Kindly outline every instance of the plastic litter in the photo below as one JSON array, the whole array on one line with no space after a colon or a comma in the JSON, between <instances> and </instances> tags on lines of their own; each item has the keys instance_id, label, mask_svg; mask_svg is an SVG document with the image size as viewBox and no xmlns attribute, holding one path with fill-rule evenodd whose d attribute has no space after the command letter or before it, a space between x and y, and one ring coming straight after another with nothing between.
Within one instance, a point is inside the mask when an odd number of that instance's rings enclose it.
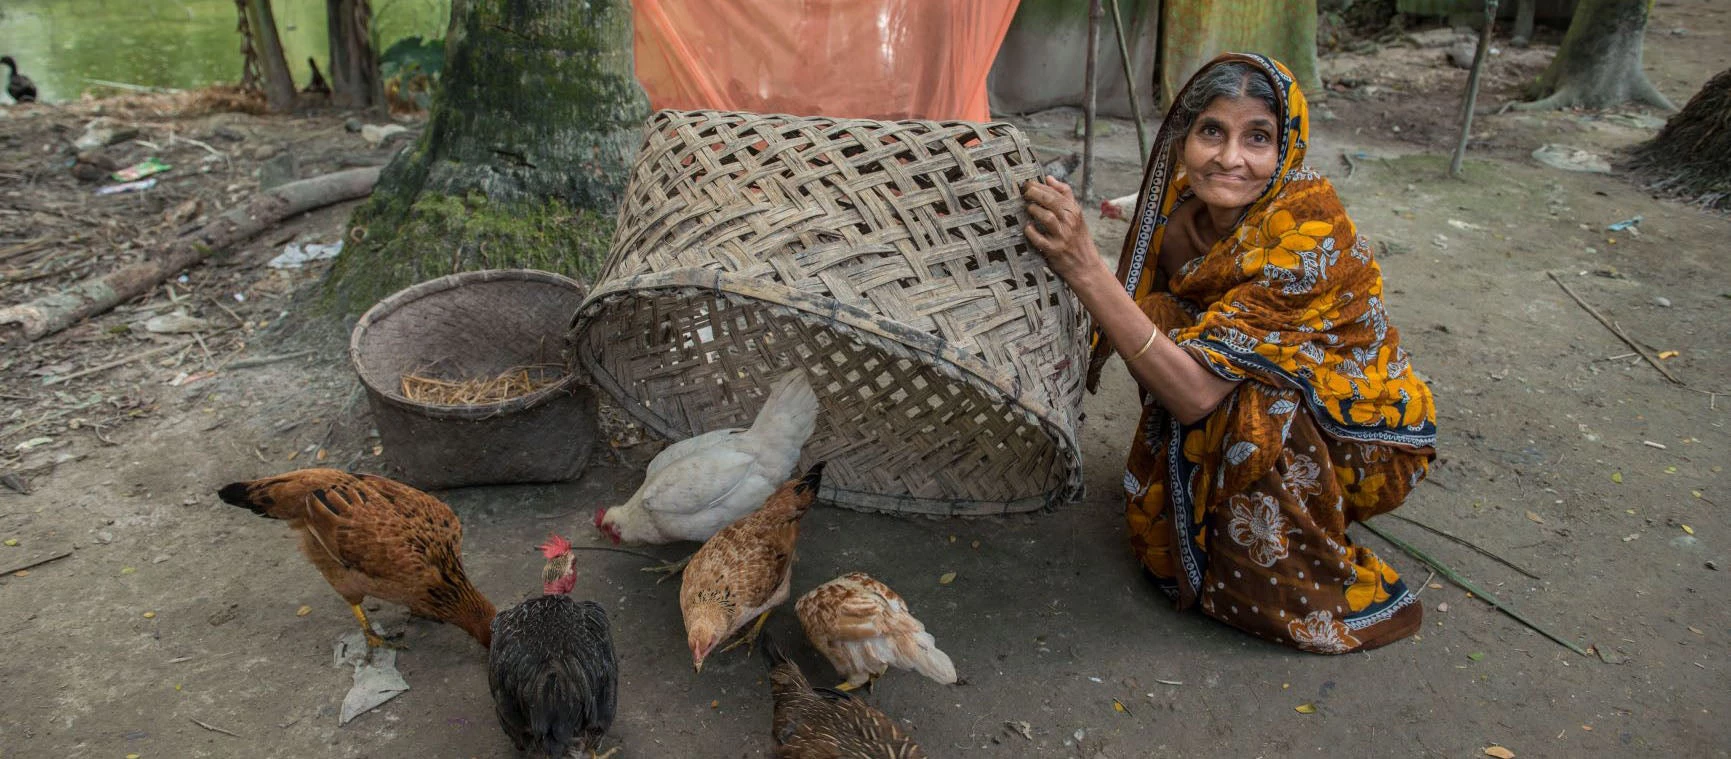
<instances>
[{"instance_id":1,"label":"plastic litter","mask_svg":"<svg viewBox=\"0 0 1731 759\"><path fill-rule=\"evenodd\" d=\"M103 196L147 190L156 186L157 178L152 178L101 187L94 192L98 196Z\"/></svg>"},{"instance_id":2,"label":"plastic litter","mask_svg":"<svg viewBox=\"0 0 1731 759\"><path fill-rule=\"evenodd\" d=\"M369 650L364 637L359 630L343 635L335 645L333 667L354 666L354 684L344 698L338 724L344 724L407 691L409 687L395 667L396 650L384 648L373 651L369 661Z\"/></svg>"},{"instance_id":3,"label":"plastic litter","mask_svg":"<svg viewBox=\"0 0 1731 759\"><path fill-rule=\"evenodd\" d=\"M284 247L283 252L268 262L267 267L278 269L289 269L300 268L308 262L332 259L338 256L344 244L340 240L334 243L322 244L311 243L307 244L291 243Z\"/></svg>"},{"instance_id":4,"label":"plastic litter","mask_svg":"<svg viewBox=\"0 0 1731 759\"><path fill-rule=\"evenodd\" d=\"M173 167L153 157L111 173L112 178L121 182L129 182L137 180L170 170Z\"/></svg>"}]
</instances>

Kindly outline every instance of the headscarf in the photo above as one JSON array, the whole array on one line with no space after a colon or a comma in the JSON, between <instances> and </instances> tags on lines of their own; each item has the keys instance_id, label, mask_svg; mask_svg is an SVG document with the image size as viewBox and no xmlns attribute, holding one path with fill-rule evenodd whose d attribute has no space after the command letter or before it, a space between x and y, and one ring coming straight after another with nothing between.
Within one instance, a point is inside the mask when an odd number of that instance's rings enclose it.
<instances>
[{"instance_id":1,"label":"headscarf","mask_svg":"<svg viewBox=\"0 0 1731 759\"><path fill-rule=\"evenodd\" d=\"M1395 329L1387 323L1381 275L1368 240L1358 234L1329 181L1304 165L1309 126L1306 101L1286 66L1260 55L1227 53L1208 63L1179 93L1162 126L1148 164L1131 234L1125 240L1117 273L1127 292L1156 318L1156 326L1221 377L1301 390L1322 429L1338 438L1426 449L1435 443L1435 412L1429 387L1415 375ZM1277 168L1263 193L1245 211L1239 224L1204 254L1189 262L1158 292L1158 255L1171 212L1194 197L1171 148L1184 138L1169 132L1188 91L1212 67L1235 61L1247 64L1269 78L1277 97ZM1113 351L1097 330L1087 385L1096 387L1100 370Z\"/></svg>"}]
</instances>

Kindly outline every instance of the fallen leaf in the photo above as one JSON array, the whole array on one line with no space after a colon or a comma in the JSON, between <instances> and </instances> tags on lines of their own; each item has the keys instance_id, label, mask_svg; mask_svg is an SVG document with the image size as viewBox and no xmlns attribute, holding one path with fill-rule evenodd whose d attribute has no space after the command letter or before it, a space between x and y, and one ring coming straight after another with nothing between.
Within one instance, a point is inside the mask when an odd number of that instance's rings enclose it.
<instances>
[{"instance_id":1,"label":"fallen leaf","mask_svg":"<svg viewBox=\"0 0 1731 759\"><path fill-rule=\"evenodd\" d=\"M296 614L297 617L303 617L308 616L311 612L313 608L308 605L302 605L297 609Z\"/></svg>"},{"instance_id":2,"label":"fallen leaf","mask_svg":"<svg viewBox=\"0 0 1731 759\"><path fill-rule=\"evenodd\" d=\"M1678 351L1672 350L1667 351L1663 351L1658 354L1658 358L1661 360L1665 360L1680 355Z\"/></svg>"},{"instance_id":3,"label":"fallen leaf","mask_svg":"<svg viewBox=\"0 0 1731 759\"><path fill-rule=\"evenodd\" d=\"M1281 687L1284 691L1290 688L1290 683L1283 683Z\"/></svg>"},{"instance_id":4,"label":"fallen leaf","mask_svg":"<svg viewBox=\"0 0 1731 759\"><path fill-rule=\"evenodd\" d=\"M1527 510L1525 513L1526 518L1534 523L1543 524L1544 520L1541 516L1531 510Z\"/></svg>"},{"instance_id":5,"label":"fallen leaf","mask_svg":"<svg viewBox=\"0 0 1731 759\"><path fill-rule=\"evenodd\" d=\"M1704 635L1703 631L1693 626L1687 626L1686 630L1687 629L1691 632L1697 635Z\"/></svg>"},{"instance_id":6,"label":"fallen leaf","mask_svg":"<svg viewBox=\"0 0 1731 759\"><path fill-rule=\"evenodd\" d=\"M1697 490L1692 490L1691 492L1693 497L1697 499L1702 499L1703 495L1701 491Z\"/></svg>"},{"instance_id":7,"label":"fallen leaf","mask_svg":"<svg viewBox=\"0 0 1731 759\"><path fill-rule=\"evenodd\" d=\"M958 539L956 535L948 535L948 542L954 544Z\"/></svg>"},{"instance_id":8,"label":"fallen leaf","mask_svg":"<svg viewBox=\"0 0 1731 759\"><path fill-rule=\"evenodd\" d=\"M719 700L712 700L710 707L713 709L719 709Z\"/></svg>"},{"instance_id":9,"label":"fallen leaf","mask_svg":"<svg viewBox=\"0 0 1731 759\"><path fill-rule=\"evenodd\" d=\"M153 619L156 617L156 613L153 611L145 611L142 616L146 619Z\"/></svg>"},{"instance_id":10,"label":"fallen leaf","mask_svg":"<svg viewBox=\"0 0 1731 759\"><path fill-rule=\"evenodd\" d=\"M1591 725L1584 724L1580 726L1582 730L1590 732L1594 729Z\"/></svg>"},{"instance_id":11,"label":"fallen leaf","mask_svg":"<svg viewBox=\"0 0 1731 759\"><path fill-rule=\"evenodd\" d=\"M1295 711L1301 714L1312 714L1316 713L1317 709L1315 705L1311 703L1303 703L1294 707Z\"/></svg>"},{"instance_id":12,"label":"fallen leaf","mask_svg":"<svg viewBox=\"0 0 1731 759\"><path fill-rule=\"evenodd\" d=\"M938 582L942 585L947 585L952 583L957 577L957 573L952 571L953 572L947 572L940 576Z\"/></svg>"},{"instance_id":13,"label":"fallen leaf","mask_svg":"<svg viewBox=\"0 0 1731 759\"><path fill-rule=\"evenodd\" d=\"M1680 527L1686 534L1692 535L1696 532L1694 530L1690 525L1684 524Z\"/></svg>"},{"instance_id":14,"label":"fallen leaf","mask_svg":"<svg viewBox=\"0 0 1731 759\"><path fill-rule=\"evenodd\" d=\"M124 575L128 575L136 573L136 569L132 567L124 567L120 570L120 574Z\"/></svg>"},{"instance_id":15,"label":"fallen leaf","mask_svg":"<svg viewBox=\"0 0 1731 759\"><path fill-rule=\"evenodd\" d=\"M377 456L382 455L383 449L382 445L375 445L372 449L372 455Z\"/></svg>"},{"instance_id":16,"label":"fallen leaf","mask_svg":"<svg viewBox=\"0 0 1731 759\"><path fill-rule=\"evenodd\" d=\"M977 540L973 540L971 544L971 548L976 549L980 548L981 542Z\"/></svg>"},{"instance_id":17,"label":"fallen leaf","mask_svg":"<svg viewBox=\"0 0 1731 759\"><path fill-rule=\"evenodd\" d=\"M1677 467L1673 465L1674 466L1667 466L1664 471L1667 474L1675 474L1677 471Z\"/></svg>"},{"instance_id":18,"label":"fallen leaf","mask_svg":"<svg viewBox=\"0 0 1731 759\"><path fill-rule=\"evenodd\" d=\"M4 545L10 547L15 547L19 545L19 541L15 538L9 538L2 541Z\"/></svg>"},{"instance_id":19,"label":"fallen leaf","mask_svg":"<svg viewBox=\"0 0 1731 759\"><path fill-rule=\"evenodd\" d=\"M1471 660L1476 662L1482 660L1486 655L1482 652L1474 652L1468 654L1467 657Z\"/></svg>"},{"instance_id":20,"label":"fallen leaf","mask_svg":"<svg viewBox=\"0 0 1731 759\"><path fill-rule=\"evenodd\" d=\"M1032 727L1030 723L1023 721L1006 721L1004 725L1018 734L1025 739L1031 741L1034 739L1032 732Z\"/></svg>"},{"instance_id":21,"label":"fallen leaf","mask_svg":"<svg viewBox=\"0 0 1731 759\"><path fill-rule=\"evenodd\" d=\"M320 448L317 452L315 457L317 461L323 461L327 459L327 452L325 448Z\"/></svg>"},{"instance_id":22,"label":"fallen leaf","mask_svg":"<svg viewBox=\"0 0 1731 759\"><path fill-rule=\"evenodd\" d=\"M1182 686L1184 682L1180 681L1160 679L1156 679L1156 682L1163 684L1174 686Z\"/></svg>"},{"instance_id":23,"label":"fallen leaf","mask_svg":"<svg viewBox=\"0 0 1731 759\"><path fill-rule=\"evenodd\" d=\"M1440 583L1432 582L1427 585L1431 589L1442 589L1443 585Z\"/></svg>"},{"instance_id":24,"label":"fallen leaf","mask_svg":"<svg viewBox=\"0 0 1731 759\"><path fill-rule=\"evenodd\" d=\"M1128 709L1124 706L1122 702L1115 698L1112 700L1114 711L1122 713L1129 714Z\"/></svg>"},{"instance_id":25,"label":"fallen leaf","mask_svg":"<svg viewBox=\"0 0 1731 759\"><path fill-rule=\"evenodd\" d=\"M136 753L130 753L125 755L125 759L140 759L140 755Z\"/></svg>"},{"instance_id":26,"label":"fallen leaf","mask_svg":"<svg viewBox=\"0 0 1731 759\"><path fill-rule=\"evenodd\" d=\"M14 576L21 578L27 577L31 574L29 570L19 570L14 572Z\"/></svg>"},{"instance_id":27,"label":"fallen leaf","mask_svg":"<svg viewBox=\"0 0 1731 759\"><path fill-rule=\"evenodd\" d=\"M1446 613L1449 609L1449 605L1445 602L1442 602L1437 605L1436 609L1438 612L1442 612Z\"/></svg>"},{"instance_id":28,"label":"fallen leaf","mask_svg":"<svg viewBox=\"0 0 1731 759\"><path fill-rule=\"evenodd\" d=\"M1618 472L1614 472L1611 476L1611 481L1615 483L1621 484L1623 481L1622 473Z\"/></svg>"},{"instance_id":29,"label":"fallen leaf","mask_svg":"<svg viewBox=\"0 0 1731 759\"><path fill-rule=\"evenodd\" d=\"M1516 756L1514 752L1506 748L1496 745L1492 745L1483 750L1485 755L1499 759L1512 759Z\"/></svg>"}]
</instances>

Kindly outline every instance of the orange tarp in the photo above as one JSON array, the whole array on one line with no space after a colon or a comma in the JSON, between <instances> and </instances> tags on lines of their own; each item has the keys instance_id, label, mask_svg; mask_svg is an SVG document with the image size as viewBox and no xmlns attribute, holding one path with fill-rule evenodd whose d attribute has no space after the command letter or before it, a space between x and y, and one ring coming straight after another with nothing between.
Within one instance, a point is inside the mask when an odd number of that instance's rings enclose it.
<instances>
[{"instance_id":1,"label":"orange tarp","mask_svg":"<svg viewBox=\"0 0 1731 759\"><path fill-rule=\"evenodd\" d=\"M636 72L654 108L709 109L857 118L990 120L986 78L1016 8L1018 0L634 0Z\"/></svg>"}]
</instances>

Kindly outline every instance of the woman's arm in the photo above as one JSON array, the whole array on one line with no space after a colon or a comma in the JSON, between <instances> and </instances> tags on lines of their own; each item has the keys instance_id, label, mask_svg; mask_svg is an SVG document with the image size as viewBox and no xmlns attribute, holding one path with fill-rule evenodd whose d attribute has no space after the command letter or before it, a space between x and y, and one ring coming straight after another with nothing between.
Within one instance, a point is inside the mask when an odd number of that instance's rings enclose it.
<instances>
[{"instance_id":1,"label":"woman's arm","mask_svg":"<svg viewBox=\"0 0 1731 759\"><path fill-rule=\"evenodd\" d=\"M1067 283L1121 356L1135 380L1183 424L1198 422L1216 408L1238 383L1221 378L1171 341L1145 315L1101 259L1070 187L1048 176L1043 183L1031 181L1022 188L1032 222L1025 231L1033 247L1044 256L1049 266Z\"/></svg>"}]
</instances>

